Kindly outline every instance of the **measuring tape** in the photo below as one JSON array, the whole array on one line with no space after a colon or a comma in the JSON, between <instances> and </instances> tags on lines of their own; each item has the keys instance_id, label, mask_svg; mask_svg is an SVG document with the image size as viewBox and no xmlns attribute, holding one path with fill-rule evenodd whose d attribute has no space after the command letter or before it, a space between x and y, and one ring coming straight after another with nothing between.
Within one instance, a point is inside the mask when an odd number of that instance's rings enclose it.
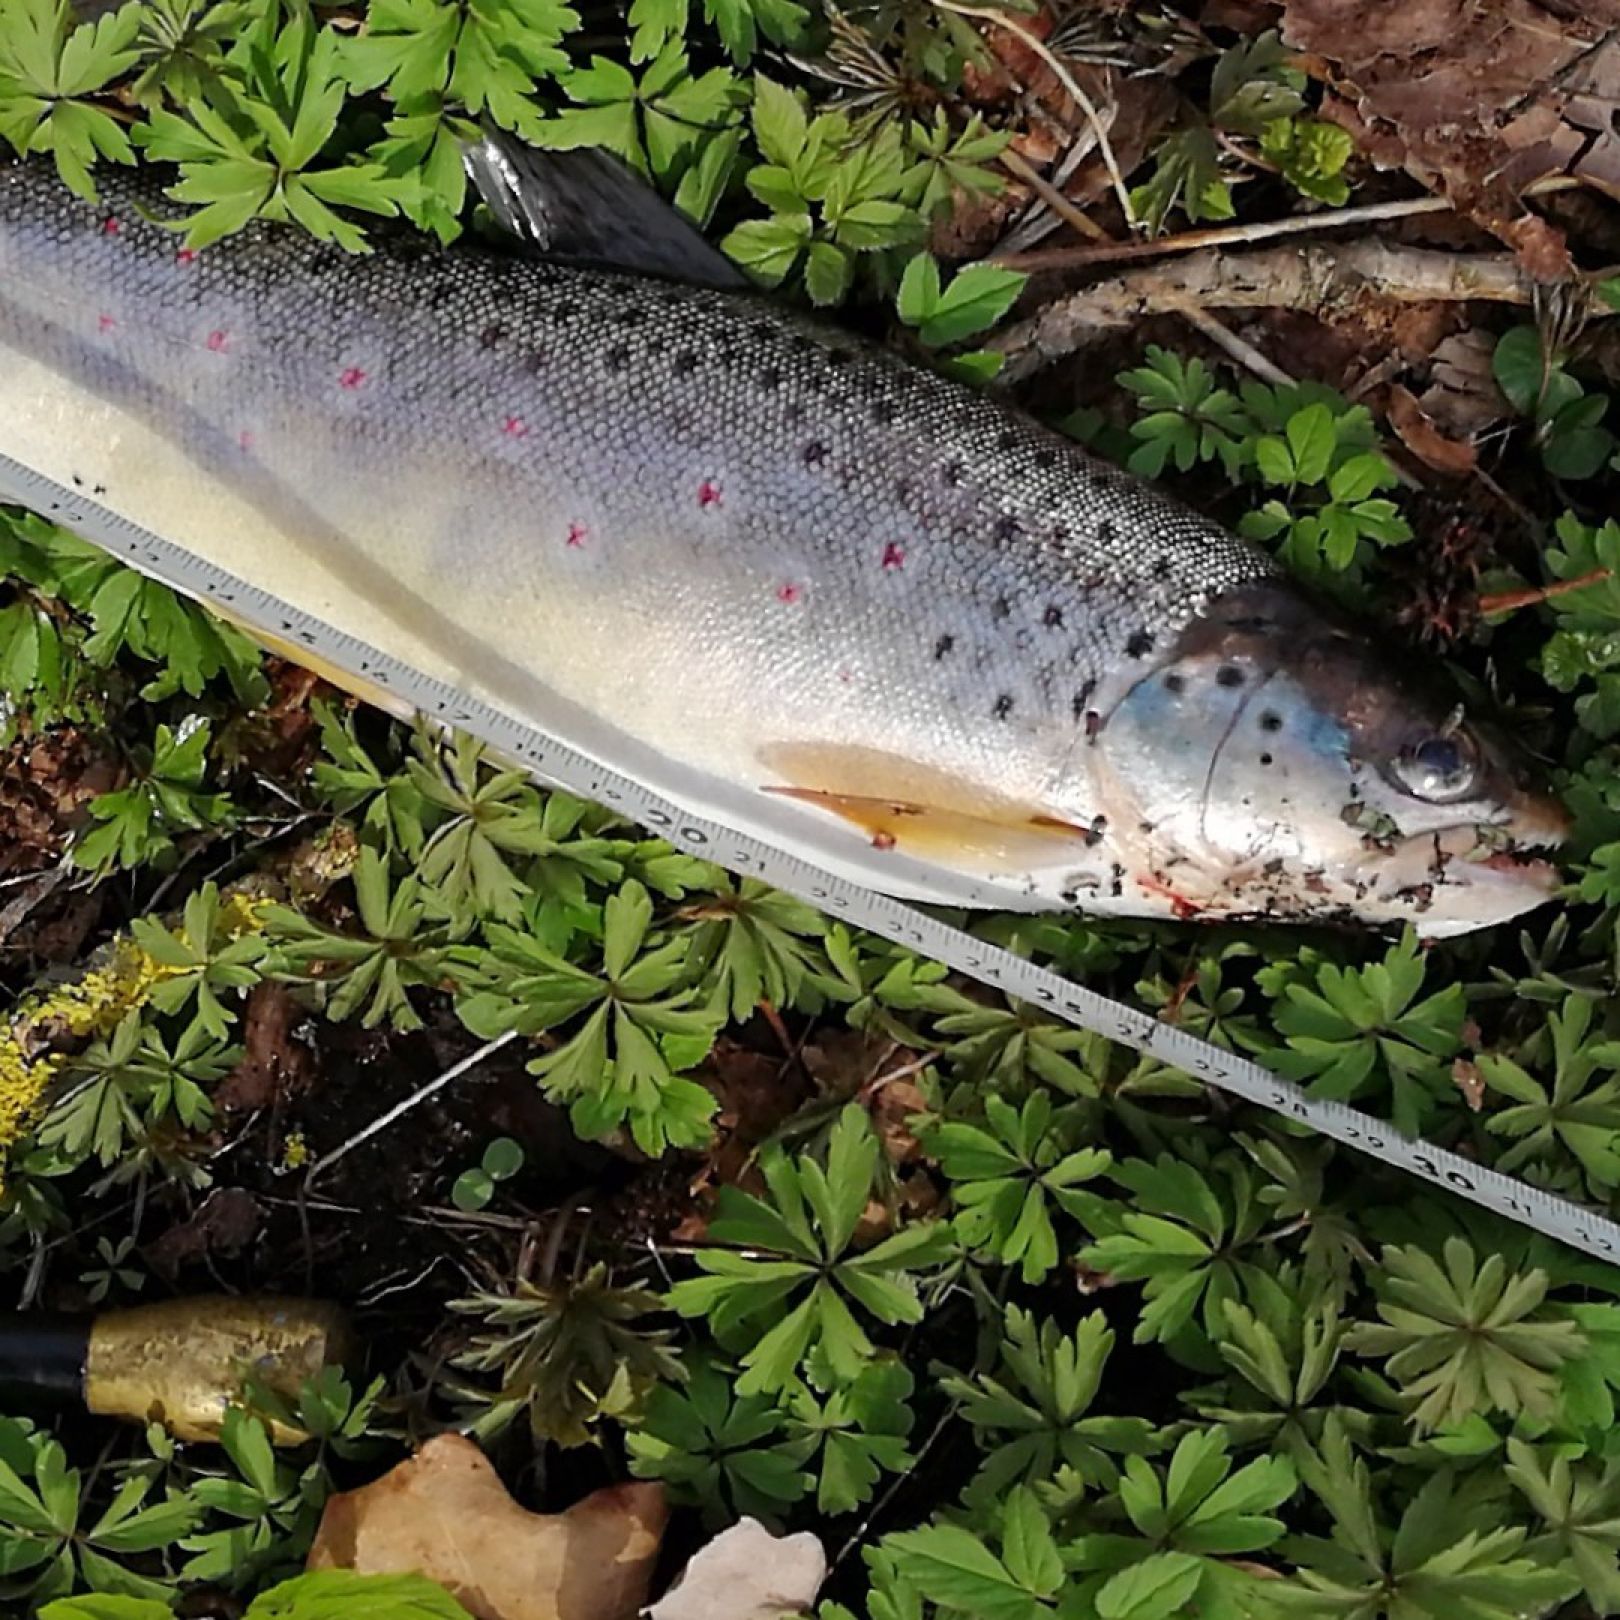
<instances>
[{"instance_id":1,"label":"measuring tape","mask_svg":"<svg viewBox=\"0 0 1620 1620\"><path fill-rule=\"evenodd\" d=\"M1131 1048L1598 1258L1620 1262L1620 1224L1560 1197L1406 1135L1340 1102L1316 1099L1261 1066L917 910L712 821L696 816L539 730L422 673L219 569L10 458L0 455L0 490L42 515L69 527L144 574L263 632L308 648L311 657L395 694L430 719L471 734L555 787L619 811L676 847L795 895L824 913L937 960L979 982Z\"/></svg>"}]
</instances>

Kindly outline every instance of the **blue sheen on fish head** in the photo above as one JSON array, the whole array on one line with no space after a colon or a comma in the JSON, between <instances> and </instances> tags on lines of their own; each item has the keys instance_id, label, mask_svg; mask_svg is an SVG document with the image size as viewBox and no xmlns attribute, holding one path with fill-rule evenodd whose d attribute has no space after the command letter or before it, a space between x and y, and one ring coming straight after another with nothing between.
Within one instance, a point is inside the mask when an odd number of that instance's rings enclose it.
<instances>
[{"instance_id":1,"label":"blue sheen on fish head","mask_svg":"<svg viewBox=\"0 0 1620 1620\"><path fill-rule=\"evenodd\" d=\"M1376 922L1412 921L1426 936L1442 936L1505 920L1547 899L1557 873L1531 853L1561 840L1568 821L1560 805L1533 787L1525 760L1468 715L1436 677L1397 647L1384 648L1282 585L1243 588L1217 600L1103 718L1095 743L1104 811L1135 859L1138 882L1167 896L1182 914L1303 918L1338 915Z\"/></svg>"}]
</instances>

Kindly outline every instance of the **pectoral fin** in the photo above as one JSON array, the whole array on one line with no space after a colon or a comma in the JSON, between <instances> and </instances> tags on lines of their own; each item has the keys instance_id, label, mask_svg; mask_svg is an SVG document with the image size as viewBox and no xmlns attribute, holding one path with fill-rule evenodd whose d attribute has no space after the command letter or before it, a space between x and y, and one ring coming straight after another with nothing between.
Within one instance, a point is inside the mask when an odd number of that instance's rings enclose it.
<instances>
[{"instance_id":1,"label":"pectoral fin","mask_svg":"<svg viewBox=\"0 0 1620 1620\"><path fill-rule=\"evenodd\" d=\"M738 267L703 236L700 230L614 155L602 149L541 150L521 144L504 133L489 128L480 142L464 149L464 167L485 204L504 229L552 259L627 271L726 290L744 290L751 285Z\"/></svg>"},{"instance_id":2,"label":"pectoral fin","mask_svg":"<svg viewBox=\"0 0 1620 1620\"><path fill-rule=\"evenodd\" d=\"M779 744L762 751L767 763L790 781L765 787L765 791L825 810L860 829L876 848L894 848L921 859L973 873L1028 871L1084 861L1085 853L1099 841L1099 828L1052 814L1048 808L992 795L929 766L872 750L815 744Z\"/></svg>"}]
</instances>

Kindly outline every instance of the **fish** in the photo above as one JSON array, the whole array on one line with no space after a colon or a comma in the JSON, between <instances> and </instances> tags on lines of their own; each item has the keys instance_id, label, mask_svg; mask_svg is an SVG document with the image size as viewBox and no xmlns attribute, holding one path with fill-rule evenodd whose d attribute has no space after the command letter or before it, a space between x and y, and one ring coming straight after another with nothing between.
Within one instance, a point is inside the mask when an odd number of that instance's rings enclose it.
<instances>
[{"instance_id":1,"label":"fish","mask_svg":"<svg viewBox=\"0 0 1620 1620\"><path fill-rule=\"evenodd\" d=\"M1511 919L1549 897L1567 817L1509 740L1458 700L1442 669L1318 600L1259 548L999 398L755 288L688 223L603 153L538 154L492 136L470 149L467 166L499 227L445 247L385 223L364 257L264 221L193 254L152 169L106 171L95 204L76 197L35 159L0 165L0 451L306 613L547 733L684 807L883 893L951 908L1210 921L1345 922L1443 937ZM260 639L310 664L290 621ZM389 705L389 693L334 673L337 681Z\"/></svg>"}]
</instances>

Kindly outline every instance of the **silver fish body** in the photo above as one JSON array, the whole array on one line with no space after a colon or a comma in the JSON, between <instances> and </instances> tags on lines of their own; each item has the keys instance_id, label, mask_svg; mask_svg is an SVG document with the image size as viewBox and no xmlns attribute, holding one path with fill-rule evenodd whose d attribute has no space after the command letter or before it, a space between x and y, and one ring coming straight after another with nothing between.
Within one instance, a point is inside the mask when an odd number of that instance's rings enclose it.
<instances>
[{"instance_id":1,"label":"silver fish body","mask_svg":"<svg viewBox=\"0 0 1620 1620\"><path fill-rule=\"evenodd\" d=\"M359 260L289 230L261 226L193 256L147 214L167 211L149 177L111 172L91 208L33 163L0 168L0 449L307 611L536 723L672 798L891 892L953 904L1167 915L1415 917L1432 934L1512 915L1545 895L1547 874L1515 861L1464 861L1487 824L1499 847L1556 837L1558 818L1485 743L1467 740L1477 770L1466 801L1413 799L1368 741L1369 706L1386 750L1451 735L1445 713L1294 594L1265 554L1004 405L761 297L523 258L470 244L443 253L401 234ZM1342 812L1394 803L1399 836L1372 841Z\"/></svg>"}]
</instances>

